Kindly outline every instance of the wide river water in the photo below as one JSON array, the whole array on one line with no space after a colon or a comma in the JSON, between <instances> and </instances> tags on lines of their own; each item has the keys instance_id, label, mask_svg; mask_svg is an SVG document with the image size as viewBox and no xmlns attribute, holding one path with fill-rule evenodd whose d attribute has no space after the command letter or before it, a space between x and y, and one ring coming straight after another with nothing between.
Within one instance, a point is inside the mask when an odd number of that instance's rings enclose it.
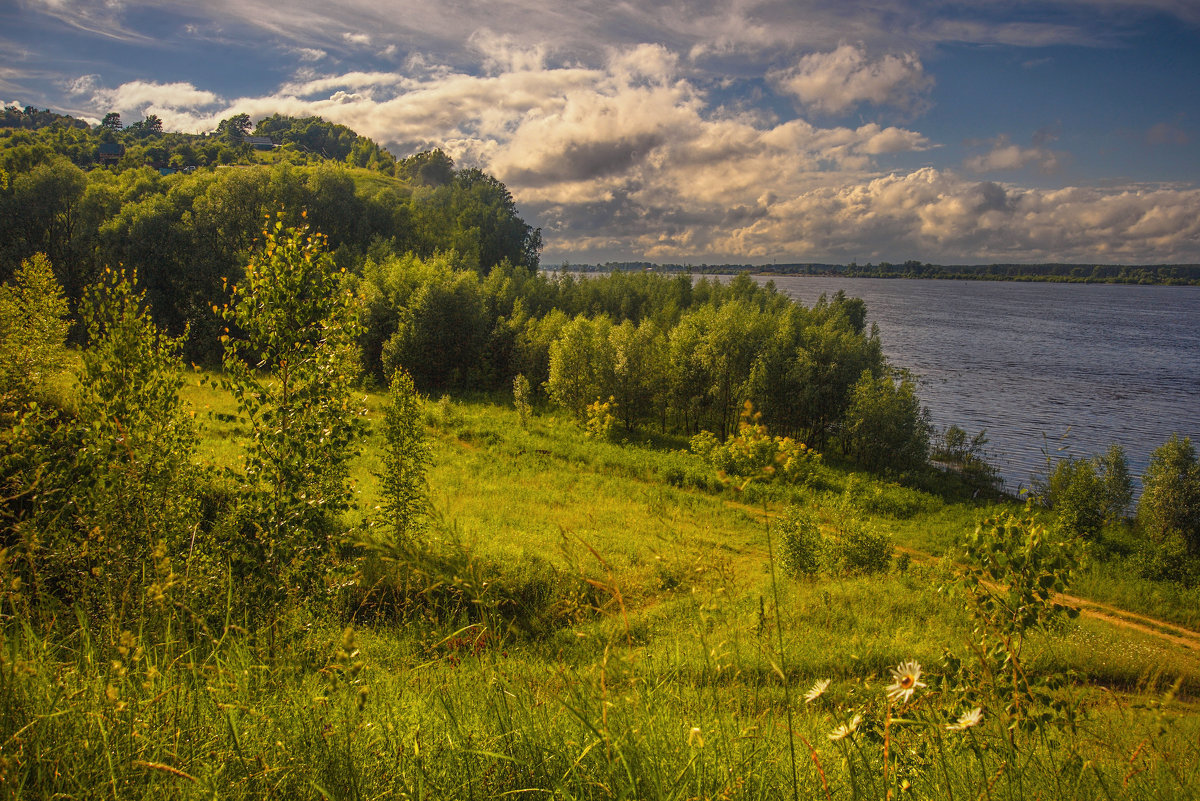
<instances>
[{"instance_id":1,"label":"wide river water","mask_svg":"<svg viewBox=\"0 0 1200 801\"><path fill-rule=\"evenodd\" d=\"M1176 432L1200 446L1200 288L1182 287L971 281L759 276L760 283L771 279L782 292L808 306L839 289L866 302L869 321L878 324L886 356L893 365L909 369L920 377L920 394L938 430L956 424L971 433L987 429L989 461L1001 471L1010 492L1029 485L1030 474L1045 471L1046 454L1084 457L1104 452L1113 442L1124 446L1133 473L1143 474L1151 451Z\"/></svg>"}]
</instances>

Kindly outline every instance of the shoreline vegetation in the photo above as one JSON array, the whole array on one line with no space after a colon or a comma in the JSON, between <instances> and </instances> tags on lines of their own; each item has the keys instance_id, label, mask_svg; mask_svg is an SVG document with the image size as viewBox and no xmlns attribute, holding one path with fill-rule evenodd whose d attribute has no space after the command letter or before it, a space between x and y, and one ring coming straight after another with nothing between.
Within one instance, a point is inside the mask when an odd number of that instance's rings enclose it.
<instances>
[{"instance_id":1,"label":"shoreline vegetation","mask_svg":"<svg viewBox=\"0 0 1200 801\"><path fill-rule=\"evenodd\" d=\"M164 175L146 165L166 136L150 124L130 132L110 117L100 131L51 123L45 136L9 137L0 201L12 213L0 257L0 798L601 799L760 801L782 799L1187 799L1200 797L1200 471L1193 443L1175 436L1156 450L1136 504L1123 451L1048 462L1031 498L1005 496L987 459L986 432L933 431L911 375L888 364L863 302L840 293L805 306L743 275L729 281L618 272L589 278L538 270L540 242L501 182L432 151L395 162L327 123L269 118L273 130L343 141L346 161L294 149L294 162ZM48 144L76 143L84 156L102 134L128 140L131 164L83 171ZM237 135L250 121L229 120L214 145L216 162L257 158Z\"/></svg>"},{"instance_id":2,"label":"shoreline vegetation","mask_svg":"<svg viewBox=\"0 0 1200 801\"><path fill-rule=\"evenodd\" d=\"M561 269L579 273L635 272L690 273L700 275L736 275L742 273L765 276L826 277L938 280L962 280L1183 286L1200 286L1200 264L1121 265L1117 264L1068 264L1056 263L1034 264L938 265L909 260L900 265L883 262L876 264L787 263L783 264L661 264L649 262L607 262L603 264L564 264Z\"/></svg>"}]
</instances>

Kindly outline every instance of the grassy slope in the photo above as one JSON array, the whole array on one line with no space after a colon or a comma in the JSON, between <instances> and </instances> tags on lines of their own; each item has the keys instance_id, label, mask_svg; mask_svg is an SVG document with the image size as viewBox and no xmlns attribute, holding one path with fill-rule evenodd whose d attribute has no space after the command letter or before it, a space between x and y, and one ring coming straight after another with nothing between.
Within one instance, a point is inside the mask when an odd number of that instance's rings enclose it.
<instances>
[{"instance_id":1,"label":"grassy slope","mask_svg":"<svg viewBox=\"0 0 1200 801\"><path fill-rule=\"evenodd\" d=\"M968 736L945 733L943 723L961 710L937 681L944 647L963 653L970 620L957 596L937 590L950 577L948 563L918 560L883 577L780 582L780 608L773 603L767 533L780 501L749 502L727 490L680 489L662 479L704 473L692 455L591 441L565 420L543 413L523 432L512 410L480 402L426 404L437 464L430 475L441 541L455 538L514 583L541 565L592 580L607 614L582 614L539 637L479 641L473 631L454 637L461 620L359 626L354 643L342 642L334 620L299 620L282 646L285 658L266 659L264 643L234 639L222 647L185 649L172 631L138 630L136 620L114 622L114 631L57 644L28 632L7 642L0 685L27 722L0 744L0 796L216 797L417 798L572 798L790 798L794 769L800 797L884 797L880 733L887 668L909 658L924 664L930 685L907 715L916 722L891 730L891 778L911 784L911 797L1062 797L1186 797L1196 790L1200 721L1190 700L1156 707L1163 688L1178 677L1189 694L1200 689L1200 661L1193 652L1144 634L1085 620L1032 642L1027 657L1038 669L1076 669L1090 681L1073 690L1074 703L1093 714L1055 750L1039 744L1011 753L992 713ZM924 500L926 509L903 521L878 517L904 546L938 551L975 525L982 508ZM236 465L237 426L206 413L229 413L228 399L191 379L184 392L206 425L201 459ZM823 474L823 488L798 495L827 523L839 514L830 491L849 480L832 468ZM373 506L378 441L370 440L354 471L362 508ZM137 632L138 651L117 656L103 640L123 626ZM868 720L855 738L833 743L826 735L854 711ZM823 698L808 706L798 696L818 678L834 680ZM797 738L789 742L782 671L786 673ZM782 660L774 642L777 621L783 638Z\"/></svg>"},{"instance_id":2,"label":"grassy slope","mask_svg":"<svg viewBox=\"0 0 1200 801\"><path fill-rule=\"evenodd\" d=\"M665 474L705 475L708 467L682 450L588 440L571 422L545 410L523 431L514 410L485 401L453 402L426 402L426 420L435 445L430 494L437 518L479 559L502 564L519 574L523 562L545 562L617 588L630 621L650 644L670 643L698 609L720 597L720 616L730 628L757 619L759 599L771 597L766 522L776 518L787 500L806 505L827 525L841 514L839 488L847 482L844 471L823 468L821 490L808 489L751 501L713 481L710 489L680 488L664 480ZM865 661L877 670L907 657L935 663L945 647L961 649L970 617L936 590L952 576L946 562L925 556L943 554L999 506L947 501L920 494L921 509L905 519L853 509L852 514L890 530L895 544L917 556L908 571L879 578L782 582L784 612L796 666L806 675L845 671ZM1130 687L1153 667L1200 690L1200 657L1191 651L1136 631L1119 631L1099 623L1084 622L1042 644L1048 657L1101 683ZM1131 610L1186 624L1194 610L1187 604L1171 604L1168 589L1156 596L1138 595L1144 581L1099 581L1103 567L1085 571L1075 594L1100 601L1134 600ZM377 504L377 483L372 473L382 443L374 436L367 441L353 474L362 510ZM209 420L203 456L227 464L237 459L236 427ZM192 381L185 391L203 420L207 411L225 409L226 399ZM367 396L367 406L377 414L383 397Z\"/></svg>"}]
</instances>

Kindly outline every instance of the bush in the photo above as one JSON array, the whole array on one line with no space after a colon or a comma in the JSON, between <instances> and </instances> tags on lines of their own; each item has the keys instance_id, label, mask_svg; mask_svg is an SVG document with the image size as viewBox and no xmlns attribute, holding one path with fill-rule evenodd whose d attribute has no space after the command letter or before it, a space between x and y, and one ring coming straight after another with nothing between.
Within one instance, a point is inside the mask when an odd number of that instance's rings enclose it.
<instances>
[{"instance_id":1,"label":"bush","mask_svg":"<svg viewBox=\"0 0 1200 801\"><path fill-rule=\"evenodd\" d=\"M867 469L877 471L890 470L900 472L919 469L926 465L929 453L931 428L928 411L922 408L912 379L902 373L898 380L890 375L876 377L869 371L864 371L852 390L844 421L843 448L846 455Z\"/></svg>"},{"instance_id":2,"label":"bush","mask_svg":"<svg viewBox=\"0 0 1200 801\"><path fill-rule=\"evenodd\" d=\"M779 525L780 537L779 561L785 575L796 577L816 575L821 569L825 544L815 519L809 512L793 506L788 508Z\"/></svg>"},{"instance_id":3,"label":"bush","mask_svg":"<svg viewBox=\"0 0 1200 801\"><path fill-rule=\"evenodd\" d=\"M892 483L864 480L857 474L851 473L846 482L841 501L844 506L865 514L878 515L885 515L898 519L908 519L922 512L931 511L940 507L940 500L923 492Z\"/></svg>"},{"instance_id":4,"label":"bush","mask_svg":"<svg viewBox=\"0 0 1200 801\"><path fill-rule=\"evenodd\" d=\"M968 485L978 490L995 491L1003 484L1003 480L996 468L988 463L985 456L984 447L987 443L986 429L980 431L968 441L967 431L958 426L951 426L944 430L938 442L933 445L930 457L933 461L942 463L957 471Z\"/></svg>"},{"instance_id":5,"label":"bush","mask_svg":"<svg viewBox=\"0 0 1200 801\"><path fill-rule=\"evenodd\" d=\"M1042 503L1056 512L1059 526L1065 531L1090 539L1096 539L1103 525L1109 522L1117 522L1125 518L1133 493L1132 481L1123 449L1115 443L1104 456L1085 459L1066 458L1057 462L1045 481L1034 481Z\"/></svg>"},{"instance_id":6,"label":"bush","mask_svg":"<svg viewBox=\"0 0 1200 801\"><path fill-rule=\"evenodd\" d=\"M1105 517L1106 501L1104 484L1097 472L1095 463L1090 460L1068 458L1060 460L1046 482L1045 504L1055 511L1059 527L1067 532L1093 540L1102 528Z\"/></svg>"},{"instance_id":7,"label":"bush","mask_svg":"<svg viewBox=\"0 0 1200 801\"><path fill-rule=\"evenodd\" d=\"M1138 519L1147 535L1155 542L1164 546L1178 539L1192 556L1200 556L1200 465L1190 439L1174 436L1152 453L1149 466L1143 479L1143 493L1138 508Z\"/></svg>"},{"instance_id":8,"label":"bush","mask_svg":"<svg viewBox=\"0 0 1200 801\"><path fill-rule=\"evenodd\" d=\"M1113 444L1107 453L1097 460L1097 467L1104 486L1104 512L1106 522L1117 522L1126 519L1134 494L1133 482L1129 471L1127 458L1123 448L1117 444Z\"/></svg>"},{"instance_id":9,"label":"bush","mask_svg":"<svg viewBox=\"0 0 1200 801\"><path fill-rule=\"evenodd\" d=\"M586 413L585 432L587 436L600 440L611 440L613 428L617 418L611 413L615 410L616 402L611 396L608 401L597 400L587 406Z\"/></svg>"},{"instance_id":10,"label":"bush","mask_svg":"<svg viewBox=\"0 0 1200 801\"><path fill-rule=\"evenodd\" d=\"M893 546L889 534L876 525L853 517L847 517L838 522L831 537L827 539L828 567L830 572L854 575L868 575L886 572L890 568Z\"/></svg>"},{"instance_id":11,"label":"bush","mask_svg":"<svg viewBox=\"0 0 1200 801\"><path fill-rule=\"evenodd\" d=\"M789 484L799 484L810 478L820 463L820 454L789 437L772 437L761 422L761 414L754 411L752 403L747 401L743 407L737 435L729 438L723 445L712 432L703 431L691 438L691 450L723 474L735 478L752 478L770 480L778 478Z\"/></svg>"},{"instance_id":12,"label":"bush","mask_svg":"<svg viewBox=\"0 0 1200 801\"><path fill-rule=\"evenodd\" d=\"M889 533L877 526L849 515L842 515L828 533L821 530L815 517L808 511L791 505L785 512L779 523L780 540L778 559L784 574L795 578L819 575L868 575L886 572L890 568L893 547Z\"/></svg>"}]
</instances>

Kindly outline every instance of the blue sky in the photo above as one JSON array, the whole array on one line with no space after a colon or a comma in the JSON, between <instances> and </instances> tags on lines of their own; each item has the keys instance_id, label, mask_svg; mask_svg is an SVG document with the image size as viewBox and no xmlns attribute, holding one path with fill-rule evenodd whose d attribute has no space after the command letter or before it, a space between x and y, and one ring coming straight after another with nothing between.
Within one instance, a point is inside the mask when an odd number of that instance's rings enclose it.
<instances>
[{"instance_id":1,"label":"blue sky","mask_svg":"<svg viewBox=\"0 0 1200 801\"><path fill-rule=\"evenodd\" d=\"M707 0L665 3L580 0L274 2L270 0L0 0L0 100L49 108L94 120L118 110L126 123L156 113L168 129L203 132L235 113L320 115L373 138L400 155L441 146L462 166L480 166L507 183L527 220L543 228L545 263L646 259L661 262L871 261L1151 263L1200 262L1200 8L1194 0L939 0Z\"/></svg>"}]
</instances>

